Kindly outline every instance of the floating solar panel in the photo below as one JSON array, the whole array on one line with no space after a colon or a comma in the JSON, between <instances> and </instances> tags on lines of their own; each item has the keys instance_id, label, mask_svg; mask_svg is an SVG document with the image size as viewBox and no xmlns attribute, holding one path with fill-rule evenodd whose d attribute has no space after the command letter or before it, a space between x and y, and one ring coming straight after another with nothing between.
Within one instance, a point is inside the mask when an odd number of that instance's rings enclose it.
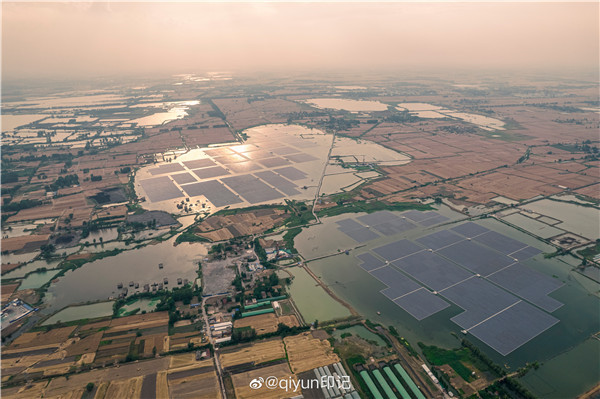
<instances>
[{"instance_id":1,"label":"floating solar panel","mask_svg":"<svg viewBox=\"0 0 600 399\"><path fill-rule=\"evenodd\" d=\"M558 323L558 319L524 302L520 302L515 305L473 328L468 331L470 333L505 357L515 350Z\"/></svg>"},{"instance_id":2,"label":"floating solar panel","mask_svg":"<svg viewBox=\"0 0 600 399\"><path fill-rule=\"evenodd\" d=\"M276 199L284 197L285 196L272 188L256 177L246 175L244 176L235 176L221 179L221 181L231 188L244 198L248 202L253 204Z\"/></svg>"},{"instance_id":3,"label":"floating solar panel","mask_svg":"<svg viewBox=\"0 0 600 399\"><path fill-rule=\"evenodd\" d=\"M504 267L514 263L513 259L505 255L499 253L493 250L470 241L465 240L438 250L437 253L442 255L476 273L486 276Z\"/></svg>"},{"instance_id":4,"label":"floating solar panel","mask_svg":"<svg viewBox=\"0 0 600 399\"><path fill-rule=\"evenodd\" d=\"M255 146L251 144L245 144L243 145L238 145L230 147L229 148L229 149L234 151L243 155L245 153L260 150Z\"/></svg>"},{"instance_id":5,"label":"floating solar panel","mask_svg":"<svg viewBox=\"0 0 600 399\"><path fill-rule=\"evenodd\" d=\"M171 164L167 164L161 165L155 168L149 169L149 173L152 175L156 175L175 172L179 171L183 171L184 169L182 165L178 163L169 163Z\"/></svg>"},{"instance_id":6,"label":"floating solar panel","mask_svg":"<svg viewBox=\"0 0 600 399\"><path fill-rule=\"evenodd\" d=\"M407 219L396 218L398 219L392 219L391 221L377 224L371 227L375 230L386 236L393 235L413 229L416 226Z\"/></svg>"},{"instance_id":7,"label":"floating solar panel","mask_svg":"<svg viewBox=\"0 0 600 399\"><path fill-rule=\"evenodd\" d=\"M291 166L287 167L276 169L274 171L284 177L290 180L301 180L306 178L307 174Z\"/></svg>"},{"instance_id":8,"label":"floating solar panel","mask_svg":"<svg viewBox=\"0 0 600 399\"><path fill-rule=\"evenodd\" d=\"M287 155L292 154L299 153L300 151L294 148L289 147L285 146L287 147L280 147L271 149L271 153L272 151L273 153L281 156L283 155Z\"/></svg>"},{"instance_id":9,"label":"floating solar panel","mask_svg":"<svg viewBox=\"0 0 600 399\"><path fill-rule=\"evenodd\" d=\"M293 142L293 145L297 147L302 148L317 147L317 145L316 143L312 141L307 139L302 139L304 140L298 140Z\"/></svg>"},{"instance_id":10,"label":"floating solar panel","mask_svg":"<svg viewBox=\"0 0 600 399\"><path fill-rule=\"evenodd\" d=\"M410 314L419 321L424 319L450 306L447 302L435 295L425 289L421 288L421 289L399 298L392 301Z\"/></svg>"},{"instance_id":11,"label":"floating solar panel","mask_svg":"<svg viewBox=\"0 0 600 399\"><path fill-rule=\"evenodd\" d=\"M542 252L542 251L534 247L528 246L528 247L513 253L510 256L520 261L523 261L528 259Z\"/></svg>"},{"instance_id":12,"label":"floating solar panel","mask_svg":"<svg viewBox=\"0 0 600 399\"><path fill-rule=\"evenodd\" d=\"M448 230L441 230L439 231L420 238L416 240L416 241L430 249L437 250L460 241L461 241L465 238Z\"/></svg>"},{"instance_id":13,"label":"floating solar panel","mask_svg":"<svg viewBox=\"0 0 600 399\"><path fill-rule=\"evenodd\" d=\"M366 253L358 256L357 257L358 259L362 261L362 262L359 266L363 269L367 271L370 271L385 265L385 262L382 261L370 253Z\"/></svg>"},{"instance_id":14,"label":"floating solar panel","mask_svg":"<svg viewBox=\"0 0 600 399\"><path fill-rule=\"evenodd\" d=\"M204 153L209 155L213 157L219 156L223 156L235 154L235 152L226 147L211 149L204 150Z\"/></svg>"},{"instance_id":15,"label":"floating solar panel","mask_svg":"<svg viewBox=\"0 0 600 399\"><path fill-rule=\"evenodd\" d=\"M421 225L425 227L428 227L436 225L444 222L449 220L450 219L442 215L438 214L430 218L424 220L419 223Z\"/></svg>"},{"instance_id":16,"label":"floating solar panel","mask_svg":"<svg viewBox=\"0 0 600 399\"><path fill-rule=\"evenodd\" d=\"M249 152L244 154L245 157L251 159L251 160L255 160L274 157L273 156L273 154L265 150L260 149L260 150Z\"/></svg>"},{"instance_id":17,"label":"floating solar panel","mask_svg":"<svg viewBox=\"0 0 600 399\"><path fill-rule=\"evenodd\" d=\"M466 311L450 319L464 329L468 329L519 301L517 297L497 287L491 283L481 278L473 277L449 288L441 292L443 296Z\"/></svg>"},{"instance_id":18,"label":"floating solar panel","mask_svg":"<svg viewBox=\"0 0 600 399\"><path fill-rule=\"evenodd\" d=\"M215 157L214 159L222 164L228 165L234 163L240 162L247 161L247 158L246 158L241 155L236 153L233 153L230 155Z\"/></svg>"},{"instance_id":19,"label":"floating solar panel","mask_svg":"<svg viewBox=\"0 0 600 399\"><path fill-rule=\"evenodd\" d=\"M299 154L287 155L284 157L293 162L300 163L318 160L319 159L311 155L303 153Z\"/></svg>"},{"instance_id":20,"label":"floating solar panel","mask_svg":"<svg viewBox=\"0 0 600 399\"><path fill-rule=\"evenodd\" d=\"M442 290L452 285L460 282L474 275L473 274L431 252L423 251L425 252L419 252L396 261L393 264L423 284L432 289L438 291Z\"/></svg>"},{"instance_id":21,"label":"floating solar panel","mask_svg":"<svg viewBox=\"0 0 600 399\"><path fill-rule=\"evenodd\" d=\"M389 287L394 289L395 294L394 298L404 295L421 288L417 283L411 280L411 279L390 266L384 266L369 273Z\"/></svg>"},{"instance_id":22,"label":"floating solar panel","mask_svg":"<svg viewBox=\"0 0 600 399\"><path fill-rule=\"evenodd\" d=\"M548 276L519 264L515 264L491 275L489 279L500 286L549 312L553 312L562 306L562 303L547 295L564 285L560 280Z\"/></svg>"},{"instance_id":23,"label":"floating solar panel","mask_svg":"<svg viewBox=\"0 0 600 399\"><path fill-rule=\"evenodd\" d=\"M289 196L299 194L299 191L296 190L296 185L288 180L275 173L271 171L263 171L254 174L264 181L270 184L280 191Z\"/></svg>"},{"instance_id":24,"label":"floating solar panel","mask_svg":"<svg viewBox=\"0 0 600 399\"><path fill-rule=\"evenodd\" d=\"M422 250L422 248L415 244L407 240L401 240L373 249L374 252L379 255L383 258L389 261L392 261Z\"/></svg>"},{"instance_id":25,"label":"floating solar panel","mask_svg":"<svg viewBox=\"0 0 600 399\"><path fill-rule=\"evenodd\" d=\"M259 163L268 168L270 168L282 166L290 164L291 163L287 160L283 158L278 157L275 157L271 158L267 158L258 160Z\"/></svg>"},{"instance_id":26,"label":"floating solar panel","mask_svg":"<svg viewBox=\"0 0 600 399\"><path fill-rule=\"evenodd\" d=\"M416 222L420 222L422 221L433 217L439 215L437 212L431 211L423 212L415 210L409 210L411 211L403 212L402 215L403 216L411 220Z\"/></svg>"},{"instance_id":27,"label":"floating solar panel","mask_svg":"<svg viewBox=\"0 0 600 399\"><path fill-rule=\"evenodd\" d=\"M204 195L214 206L218 207L240 203L242 200L222 184L215 180L195 183L182 186L185 192L191 197L200 195Z\"/></svg>"},{"instance_id":28,"label":"floating solar panel","mask_svg":"<svg viewBox=\"0 0 600 399\"><path fill-rule=\"evenodd\" d=\"M216 166L216 165L212 160L208 158L203 158L205 159L200 159L182 162L187 168L192 169L203 168L205 167Z\"/></svg>"},{"instance_id":29,"label":"floating solar panel","mask_svg":"<svg viewBox=\"0 0 600 399\"><path fill-rule=\"evenodd\" d=\"M491 230L472 222L468 222L461 225L452 228L450 229L466 237L471 238Z\"/></svg>"},{"instance_id":30,"label":"floating solar panel","mask_svg":"<svg viewBox=\"0 0 600 399\"><path fill-rule=\"evenodd\" d=\"M336 224L338 225L338 229L343 232L364 228L365 226L352 219L345 219L343 220L337 221Z\"/></svg>"},{"instance_id":31,"label":"floating solar panel","mask_svg":"<svg viewBox=\"0 0 600 399\"><path fill-rule=\"evenodd\" d=\"M373 240L380 236L369 229L365 227L359 229L348 231L343 231L344 235L345 234L357 242L361 243Z\"/></svg>"},{"instance_id":32,"label":"floating solar panel","mask_svg":"<svg viewBox=\"0 0 600 399\"><path fill-rule=\"evenodd\" d=\"M155 202L173 199L176 198L184 197L183 193L178 189L168 176L162 176L160 177L140 180L141 185L151 202Z\"/></svg>"},{"instance_id":33,"label":"floating solar panel","mask_svg":"<svg viewBox=\"0 0 600 399\"><path fill-rule=\"evenodd\" d=\"M399 217L393 213L388 211L380 211L360 216L356 219L358 220L366 225L372 226L380 223L389 222L393 220L399 219Z\"/></svg>"},{"instance_id":34,"label":"floating solar panel","mask_svg":"<svg viewBox=\"0 0 600 399\"><path fill-rule=\"evenodd\" d=\"M172 174L171 177L173 180L179 184L183 184L190 183L197 181L195 177L191 174L186 172L187 173Z\"/></svg>"},{"instance_id":35,"label":"floating solar panel","mask_svg":"<svg viewBox=\"0 0 600 399\"><path fill-rule=\"evenodd\" d=\"M221 166L213 166L215 167L211 167L200 169L194 169L193 172L196 175L201 179L205 179L217 177L226 175L231 174Z\"/></svg>"},{"instance_id":36,"label":"floating solar panel","mask_svg":"<svg viewBox=\"0 0 600 399\"><path fill-rule=\"evenodd\" d=\"M397 286L392 287L388 287L380 291L381 293L389 299L393 301L401 297L409 294L412 292L422 289L422 288L417 285L415 289L406 293L406 288Z\"/></svg>"},{"instance_id":37,"label":"floating solar panel","mask_svg":"<svg viewBox=\"0 0 600 399\"><path fill-rule=\"evenodd\" d=\"M246 162L233 163L226 166L232 171L236 173L245 173L260 169L262 169L263 168L259 165L253 162L249 161L244 161Z\"/></svg>"},{"instance_id":38,"label":"floating solar panel","mask_svg":"<svg viewBox=\"0 0 600 399\"><path fill-rule=\"evenodd\" d=\"M513 239L501 234L494 231L490 231L488 232L477 236L474 240L495 249L500 252L507 255L516 252L521 249L525 248L528 245Z\"/></svg>"}]
</instances>

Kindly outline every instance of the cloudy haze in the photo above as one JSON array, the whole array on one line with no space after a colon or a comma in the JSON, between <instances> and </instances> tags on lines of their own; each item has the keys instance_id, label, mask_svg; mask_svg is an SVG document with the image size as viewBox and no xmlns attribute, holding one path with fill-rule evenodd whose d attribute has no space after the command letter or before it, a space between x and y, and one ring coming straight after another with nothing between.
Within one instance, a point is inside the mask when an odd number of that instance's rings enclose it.
<instances>
[{"instance_id":1,"label":"cloudy haze","mask_svg":"<svg viewBox=\"0 0 600 399\"><path fill-rule=\"evenodd\" d=\"M355 3L189 3L177 4L155 3L2 3L2 66L4 78L91 76L142 73L181 73L220 70L234 71L341 70L422 68L567 69L598 70L599 3L420 3L383 3L379 4Z\"/></svg>"}]
</instances>

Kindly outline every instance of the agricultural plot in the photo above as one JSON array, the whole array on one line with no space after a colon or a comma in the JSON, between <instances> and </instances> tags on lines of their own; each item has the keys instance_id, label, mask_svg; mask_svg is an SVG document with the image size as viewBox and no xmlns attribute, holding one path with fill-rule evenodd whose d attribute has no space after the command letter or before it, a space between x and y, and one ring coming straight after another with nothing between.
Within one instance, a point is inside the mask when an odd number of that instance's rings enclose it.
<instances>
[{"instance_id":1,"label":"agricultural plot","mask_svg":"<svg viewBox=\"0 0 600 399\"><path fill-rule=\"evenodd\" d=\"M296 374L319 367L338 362L339 358L333 351L330 344L327 340L322 340L313 337L311 333L307 332L299 335L286 337L284 340L291 369Z\"/></svg>"},{"instance_id":2,"label":"agricultural plot","mask_svg":"<svg viewBox=\"0 0 600 399\"><path fill-rule=\"evenodd\" d=\"M278 359L285 358L285 350L283 342L280 338L264 341L260 341L246 346L229 348L223 350L220 357L223 367L228 368L248 363L255 364L260 364Z\"/></svg>"}]
</instances>

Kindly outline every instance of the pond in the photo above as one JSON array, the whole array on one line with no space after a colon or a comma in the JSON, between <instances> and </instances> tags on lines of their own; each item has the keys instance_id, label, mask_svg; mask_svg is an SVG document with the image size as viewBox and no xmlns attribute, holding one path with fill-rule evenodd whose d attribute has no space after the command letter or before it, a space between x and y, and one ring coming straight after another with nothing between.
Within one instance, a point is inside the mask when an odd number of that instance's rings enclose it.
<instances>
[{"instance_id":1,"label":"pond","mask_svg":"<svg viewBox=\"0 0 600 399\"><path fill-rule=\"evenodd\" d=\"M372 342L374 342L379 346L386 346L385 341L378 335L370 331L361 325L356 325L351 327L343 329L338 329L331 334L337 339L340 340L343 334L351 334Z\"/></svg>"},{"instance_id":2,"label":"pond","mask_svg":"<svg viewBox=\"0 0 600 399\"><path fill-rule=\"evenodd\" d=\"M52 269L56 268L60 264L61 260L51 260L47 261L42 259L40 260L36 260L18 268L11 271L3 275L2 278L5 279L19 278L24 277L28 273L37 270L41 268Z\"/></svg>"},{"instance_id":3,"label":"pond","mask_svg":"<svg viewBox=\"0 0 600 399\"><path fill-rule=\"evenodd\" d=\"M321 109L326 109L326 108L338 110L344 110L352 112L367 111L385 111L388 109L388 105L377 101L358 100L335 98L315 98L306 100L307 103Z\"/></svg>"},{"instance_id":4,"label":"pond","mask_svg":"<svg viewBox=\"0 0 600 399\"><path fill-rule=\"evenodd\" d=\"M555 201L548 199L543 199L521 206L520 208L556 219L561 220L561 223L556 224L555 227L580 235L591 240L600 239L600 226L598 222L600 218L600 212L597 208L579 205L570 203Z\"/></svg>"},{"instance_id":5,"label":"pond","mask_svg":"<svg viewBox=\"0 0 600 399\"><path fill-rule=\"evenodd\" d=\"M296 306L302 315L306 323L313 323L315 320L324 321L347 317L352 315L349 310L329 296L308 273L302 267L292 267L287 269L294 277L291 284L288 289ZM289 277L288 273L282 273L278 275L282 278Z\"/></svg>"},{"instance_id":6,"label":"pond","mask_svg":"<svg viewBox=\"0 0 600 399\"><path fill-rule=\"evenodd\" d=\"M18 290L31 289L35 289L39 288L50 280L60 272L57 270L52 270L48 271L40 272L35 272L30 274L22 280Z\"/></svg>"},{"instance_id":7,"label":"pond","mask_svg":"<svg viewBox=\"0 0 600 399\"><path fill-rule=\"evenodd\" d=\"M75 320L88 319L113 315L113 307L114 301L109 301L107 302L101 302L87 305L71 306L61 310L43 322L41 325L51 325L62 321L63 323Z\"/></svg>"},{"instance_id":8,"label":"pond","mask_svg":"<svg viewBox=\"0 0 600 399\"><path fill-rule=\"evenodd\" d=\"M187 279L193 282L197 276L198 261L202 260L207 253L207 249L202 243L183 243L174 248L174 238L167 241L133 250L123 252L117 255L101 259L85 264L78 269L68 272L55 283L50 286L44 300L51 312L69 305L94 300L102 300L112 297L117 297L127 287L129 294L142 291L144 284L163 283L163 278L169 278L167 288L177 287L177 278ZM137 289L129 286L130 282L139 284ZM117 284L123 284L123 289L118 289ZM163 269L159 269L158 264L163 263Z\"/></svg>"},{"instance_id":9,"label":"pond","mask_svg":"<svg viewBox=\"0 0 600 399\"><path fill-rule=\"evenodd\" d=\"M142 298L134 301L125 305L119 309L118 317L125 316L130 314L134 314L133 311L138 310L136 314L144 311L149 312L154 311L157 305L160 301L160 299L154 299Z\"/></svg>"}]
</instances>

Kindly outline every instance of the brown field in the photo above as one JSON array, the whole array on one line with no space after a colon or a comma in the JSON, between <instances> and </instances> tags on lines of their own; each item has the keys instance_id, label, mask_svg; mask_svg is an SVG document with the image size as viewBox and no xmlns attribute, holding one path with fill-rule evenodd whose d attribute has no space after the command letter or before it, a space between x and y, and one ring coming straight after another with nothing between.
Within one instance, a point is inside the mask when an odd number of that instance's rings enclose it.
<instances>
[{"instance_id":1,"label":"brown field","mask_svg":"<svg viewBox=\"0 0 600 399\"><path fill-rule=\"evenodd\" d=\"M124 317L111 320L109 332L113 333L119 331L125 331L137 329L143 329L166 325L169 319L168 312L154 312L150 313Z\"/></svg>"},{"instance_id":2,"label":"brown field","mask_svg":"<svg viewBox=\"0 0 600 399\"><path fill-rule=\"evenodd\" d=\"M254 329L258 335L273 332L277 330L278 320L274 313L268 313L264 314L255 316L247 317L235 320L234 324L234 328L250 327Z\"/></svg>"},{"instance_id":3,"label":"brown field","mask_svg":"<svg viewBox=\"0 0 600 399\"><path fill-rule=\"evenodd\" d=\"M311 336L310 331L302 334L284 338L289 361L292 371L297 374L306 371L319 367L331 364L339 361L338 355L334 354L330 344L327 340L320 340Z\"/></svg>"},{"instance_id":4,"label":"brown field","mask_svg":"<svg viewBox=\"0 0 600 399\"><path fill-rule=\"evenodd\" d=\"M219 215L211 217L205 220L196 227L196 233L201 236L209 239L212 241L219 241L236 237L256 234L272 228L286 219L284 211L280 209L261 209L256 211L243 212L232 215L222 216Z\"/></svg>"},{"instance_id":5,"label":"brown field","mask_svg":"<svg viewBox=\"0 0 600 399\"><path fill-rule=\"evenodd\" d=\"M19 285L19 283L15 284L6 284L1 286L1 301L2 305L3 305L8 302L10 298L13 293L17 288Z\"/></svg>"},{"instance_id":6,"label":"brown field","mask_svg":"<svg viewBox=\"0 0 600 399\"><path fill-rule=\"evenodd\" d=\"M30 251L38 248L47 243L50 236L47 234L42 235L26 235L17 237L13 237L2 239L2 251L18 251L24 249Z\"/></svg>"},{"instance_id":7,"label":"brown field","mask_svg":"<svg viewBox=\"0 0 600 399\"><path fill-rule=\"evenodd\" d=\"M308 108L297 103L281 99L268 99L256 101L250 101L246 98L229 98L225 99L216 99L212 102L226 115L227 119L237 131L239 130L258 125L272 123L281 123L287 121L287 113L296 112L300 112Z\"/></svg>"},{"instance_id":8,"label":"brown field","mask_svg":"<svg viewBox=\"0 0 600 399\"><path fill-rule=\"evenodd\" d=\"M98 348L99 343L102 339L102 332L98 332L87 337L80 339L66 348L67 356L82 355L86 353L94 353Z\"/></svg>"},{"instance_id":9,"label":"brown field","mask_svg":"<svg viewBox=\"0 0 600 399\"><path fill-rule=\"evenodd\" d=\"M56 328L46 332L40 332L24 333L16 339L13 342L8 348L3 350L4 353L11 353L18 352L25 348L31 349L34 348L57 347L68 339L69 335L75 330L76 326L69 326L71 327Z\"/></svg>"},{"instance_id":10,"label":"brown field","mask_svg":"<svg viewBox=\"0 0 600 399\"><path fill-rule=\"evenodd\" d=\"M4 274L21 266L24 263L7 263L1 265L1 273ZM4 290L4 285L3 288Z\"/></svg>"},{"instance_id":11,"label":"brown field","mask_svg":"<svg viewBox=\"0 0 600 399\"><path fill-rule=\"evenodd\" d=\"M279 388L275 389L268 389L264 385L259 389L253 389L249 387L249 383L255 378L266 378L270 376L276 377L279 379L288 379L289 376L295 381L297 380L296 376L291 373L287 364L286 363L266 367L238 374L232 376L232 380L235 390L236 398L241 399L249 398L266 399L279 399L283 397L290 397L300 394L300 392L289 394L287 394Z\"/></svg>"},{"instance_id":12,"label":"brown field","mask_svg":"<svg viewBox=\"0 0 600 399\"><path fill-rule=\"evenodd\" d=\"M142 385L143 377L135 377L127 380L115 381L111 382L106 391L104 398L109 399L115 398L116 399L136 399L140 398Z\"/></svg>"},{"instance_id":13,"label":"brown field","mask_svg":"<svg viewBox=\"0 0 600 399\"><path fill-rule=\"evenodd\" d=\"M290 327L299 326L300 326L300 324L296 316L292 314L293 315L283 315L278 317L278 323L282 323Z\"/></svg>"},{"instance_id":14,"label":"brown field","mask_svg":"<svg viewBox=\"0 0 600 399\"><path fill-rule=\"evenodd\" d=\"M285 349L282 340L279 338L257 342L249 346L242 346L239 350L231 351L227 350L227 352L221 354L220 358L223 367L230 367L241 364L251 362L255 364L258 364L285 357Z\"/></svg>"},{"instance_id":15,"label":"brown field","mask_svg":"<svg viewBox=\"0 0 600 399\"><path fill-rule=\"evenodd\" d=\"M186 356L177 356L177 359L171 358L171 367L167 374L167 379L170 398L220 398L220 389L212 359L205 360L200 362L195 361L195 357L193 353ZM178 370L173 368L178 366Z\"/></svg>"}]
</instances>

